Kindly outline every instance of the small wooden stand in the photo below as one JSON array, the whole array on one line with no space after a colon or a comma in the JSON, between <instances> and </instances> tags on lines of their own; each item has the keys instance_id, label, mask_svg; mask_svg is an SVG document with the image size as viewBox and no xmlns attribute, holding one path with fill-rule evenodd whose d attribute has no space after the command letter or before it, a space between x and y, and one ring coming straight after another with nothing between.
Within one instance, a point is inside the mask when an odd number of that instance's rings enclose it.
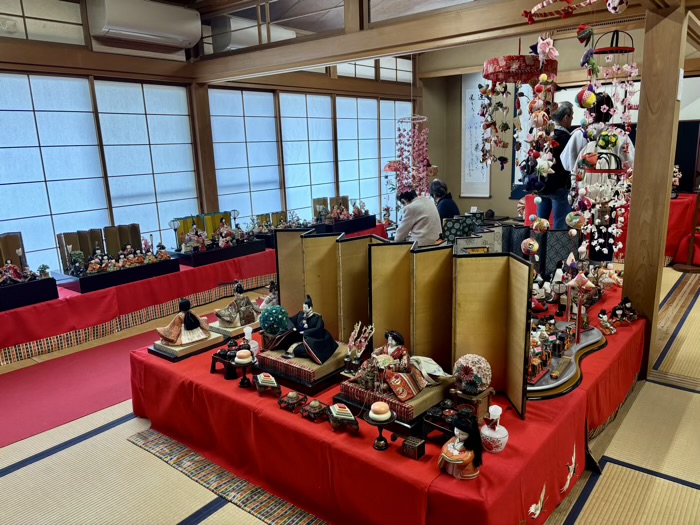
<instances>
[{"instance_id":1,"label":"small wooden stand","mask_svg":"<svg viewBox=\"0 0 700 525\"><path fill-rule=\"evenodd\" d=\"M223 365L224 379L227 380L232 380L238 378L238 375L235 367L232 362L224 358L219 357L216 353L212 355L212 360L210 369L210 373L214 374L218 372L217 368L217 364L221 364Z\"/></svg>"},{"instance_id":2,"label":"small wooden stand","mask_svg":"<svg viewBox=\"0 0 700 525\"><path fill-rule=\"evenodd\" d=\"M483 424L483 419L488 413L490 404L491 396L495 395L495 390L489 387L484 391L479 394L474 396L468 395L456 389L450 389L449 393L453 400L456 406L456 410L460 410L460 405L468 405L471 409L473 414L477 417L479 425Z\"/></svg>"},{"instance_id":3,"label":"small wooden stand","mask_svg":"<svg viewBox=\"0 0 700 525\"><path fill-rule=\"evenodd\" d=\"M282 390L279 384L275 386L267 385L263 385L259 383L257 374L253 378L253 382L255 387L259 394L261 396L267 393L271 394L278 398L280 398L282 394Z\"/></svg>"},{"instance_id":4,"label":"small wooden stand","mask_svg":"<svg viewBox=\"0 0 700 525\"><path fill-rule=\"evenodd\" d=\"M392 411L391 416L388 420L384 421L379 421L373 420L370 416L370 412L365 412L363 418L369 425L377 427L379 434L377 438L374 443L373 448L378 451L384 451L388 449L389 445L387 439L383 435L383 428L392 423L396 420L396 413Z\"/></svg>"}]
</instances>

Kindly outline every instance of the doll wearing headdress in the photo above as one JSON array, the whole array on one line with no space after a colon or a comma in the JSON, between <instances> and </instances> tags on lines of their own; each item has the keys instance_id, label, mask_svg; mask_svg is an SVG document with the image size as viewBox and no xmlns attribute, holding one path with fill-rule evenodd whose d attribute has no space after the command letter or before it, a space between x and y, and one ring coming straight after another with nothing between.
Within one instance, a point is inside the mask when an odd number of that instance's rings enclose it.
<instances>
[{"instance_id":1,"label":"doll wearing headdress","mask_svg":"<svg viewBox=\"0 0 700 525\"><path fill-rule=\"evenodd\" d=\"M458 480L474 479L479 475L482 462L482 456L483 448L477 420L472 414L460 412L454 423L454 436L443 446L438 463L438 467Z\"/></svg>"},{"instance_id":2,"label":"doll wearing headdress","mask_svg":"<svg viewBox=\"0 0 700 525\"><path fill-rule=\"evenodd\" d=\"M191 305L189 300L185 299L181 299L179 305L179 312L165 328L156 328L162 343L174 346L178 346L190 344L202 340L207 339L210 335L209 325L206 319L199 317L191 311Z\"/></svg>"}]
</instances>

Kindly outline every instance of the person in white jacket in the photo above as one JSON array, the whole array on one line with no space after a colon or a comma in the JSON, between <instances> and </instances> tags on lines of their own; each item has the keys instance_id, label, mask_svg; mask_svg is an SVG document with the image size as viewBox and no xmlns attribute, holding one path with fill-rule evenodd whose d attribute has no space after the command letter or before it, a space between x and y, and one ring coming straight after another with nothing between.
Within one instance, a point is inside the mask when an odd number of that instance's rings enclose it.
<instances>
[{"instance_id":1,"label":"person in white jacket","mask_svg":"<svg viewBox=\"0 0 700 525\"><path fill-rule=\"evenodd\" d=\"M426 196L418 197L414 190L408 190L398 195L399 200L403 206L403 214L395 235L395 240L399 242L408 240L417 242L418 246L426 246L435 244L439 239L442 229L439 214L436 205L430 197Z\"/></svg>"}]
</instances>

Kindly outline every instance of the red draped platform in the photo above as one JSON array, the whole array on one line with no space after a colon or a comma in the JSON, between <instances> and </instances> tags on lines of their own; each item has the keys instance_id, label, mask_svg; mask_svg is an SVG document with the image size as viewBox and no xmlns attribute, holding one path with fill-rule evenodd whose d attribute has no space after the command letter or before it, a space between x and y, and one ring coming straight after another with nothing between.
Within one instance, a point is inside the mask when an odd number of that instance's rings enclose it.
<instances>
[{"instance_id":1,"label":"red draped platform","mask_svg":"<svg viewBox=\"0 0 700 525\"><path fill-rule=\"evenodd\" d=\"M437 470L440 445L429 440L424 457L418 462L402 456L396 443L383 453L371 448L378 431L361 421L361 434L333 433L328 423L314 423L279 408L274 398L239 388L237 381L224 381L222 374L210 375L210 352L174 364L139 350L131 353L132 391L134 414L150 419L154 429L173 437L226 469L294 503L330 523L346 525L366 524L445 525L460 516L478 524L544 523L584 470L587 431L605 424L623 402L635 381L642 357L644 324L642 320L610 337L607 347L583 359L583 383L575 390L560 398L527 403L527 420L521 420L502 397L495 401L506 408L501 422L511 434L507 447L500 455L485 454L480 476L474 481L457 481ZM619 301L619 293L611 293L611 297L590 310L594 320L600 307L609 309ZM317 396L327 404L340 391L337 385ZM576 452L576 472L565 490L574 448ZM531 506L537 506L544 486L545 493L542 511L530 513Z\"/></svg>"}]
</instances>

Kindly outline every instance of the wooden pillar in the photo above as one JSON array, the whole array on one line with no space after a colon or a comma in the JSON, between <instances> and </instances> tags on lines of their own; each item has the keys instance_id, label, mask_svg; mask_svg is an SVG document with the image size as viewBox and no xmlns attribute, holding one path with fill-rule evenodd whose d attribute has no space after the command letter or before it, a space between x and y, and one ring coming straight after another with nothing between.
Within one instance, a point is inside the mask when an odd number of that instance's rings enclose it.
<instances>
[{"instance_id":1,"label":"wooden pillar","mask_svg":"<svg viewBox=\"0 0 700 525\"><path fill-rule=\"evenodd\" d=\"M657 322L662 271L667 228L680 103L678 95L684 60L687 30L687 18L683 5L674 8L646 12L644 47L644 65L636 143L636 150L625 264L624 294L629 296L640 315L647 320L644 355L640 375L642 380L662 349L656 347Z\"/></svg>"},{"instance_id":2,"label":"wooden pillar","mask_svg":"<svg viewBox=\"0 0 700 525\"><path fill-rule=\"evenodd\" d=\"M190 100L194 139L194 148L197 170L197 175L200 209L201 213L211 213L219 211L218 192L214 156L213 140L208 90L208 85L193 83L190 87Z\"/></svg>"},{"instance_id":3,"label":"wooden pillar","mask_svg":"<svg viewBox=\"0 0 700 525\"><path fill-rule=\"evenodd\" d=\"M362 13L361 0L345 0L344 5L344 29L346 33L351 33L360 31L362 26Z\"/></svg>"}]
</instances>

